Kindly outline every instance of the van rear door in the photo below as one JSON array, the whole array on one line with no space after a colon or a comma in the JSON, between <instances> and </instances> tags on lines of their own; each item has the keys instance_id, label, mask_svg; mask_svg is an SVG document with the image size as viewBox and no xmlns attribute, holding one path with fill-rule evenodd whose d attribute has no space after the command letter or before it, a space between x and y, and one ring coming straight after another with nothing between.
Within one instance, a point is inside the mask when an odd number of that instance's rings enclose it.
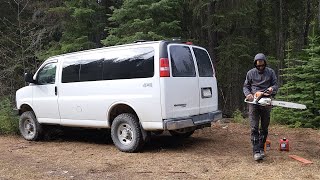
<instances>
[{"instance_id":1,"label":"van rear door","mask_svg":"<svg viewBox=\"0 0 320 180\"><path fill-rule=\"evenodd\" d=\"M195 64L190 46L181 44L168 44L168 53L169 63L171 68L170 77L160 78L161 88L162 108L162 117L165 119L174 118L178 118L191 116L199 114L199 81L196 72Z\"/></svg>"},{"instance_id":2,"label":"van rear door","mask_svg":"<svg viewBox=\"0 0 320 180\"><path fill-rule=\"evenodd\" d=\"M202 114L210 112L217 111L218 109L218 98L217 85L217 81L214 72L214 68L212 64L212 62L208 53L204 48L196 47L192 47L193 52L196 59L198 70L199 77L200 103L200 112L198 113Z\"/></svg>"}]
</instances>

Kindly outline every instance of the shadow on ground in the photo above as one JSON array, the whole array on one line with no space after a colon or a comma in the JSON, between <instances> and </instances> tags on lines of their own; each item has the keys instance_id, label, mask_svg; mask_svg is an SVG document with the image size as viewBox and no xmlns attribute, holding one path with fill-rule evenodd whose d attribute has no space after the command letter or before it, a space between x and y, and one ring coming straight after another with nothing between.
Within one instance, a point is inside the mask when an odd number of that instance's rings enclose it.
<instances>
[{"instance_id":1,"label":"shadow on ground","mask_svg":"<svg viewBox=\"0 0 320 180\"><path fill-rule=\"evenodd\" d=\"M45 142L53 142L57 141L62 142L79 142L99 144L108 144L112 145L113 143L111 138L110 129L87 129L83 128L63 127L46 127L45 132L46 132L42 141ZM173 137L167 133L160 135L151 135L150 141L146 142L141 152L157 152L164 149L169 150L180 150L188 148L192 148L192 146L202 146L202 144L206 144L209 140L209 139L198 137L181 138Z\"/></svg>"}]
</instances>

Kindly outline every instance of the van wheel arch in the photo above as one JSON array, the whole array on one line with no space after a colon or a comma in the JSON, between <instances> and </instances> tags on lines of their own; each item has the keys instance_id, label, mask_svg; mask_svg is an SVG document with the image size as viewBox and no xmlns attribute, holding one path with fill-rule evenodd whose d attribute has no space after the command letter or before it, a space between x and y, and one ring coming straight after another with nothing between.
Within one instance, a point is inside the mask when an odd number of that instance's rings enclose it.
<instances>
[{"instance_id":1,"label":"van wheel arch","mask_svg":"<svg viewBox=\"0 0 320 180\"><path fill-rule=\"evenodd\" d=\"M121 114L126 113L132 114L138 118L139 121L139 118L137 114L132 107L126 104L116 104L118 105L114 105L109 111L109 116L108 120L110 128L111 126L111 125L114 120L117 116Z\"/></svg>"},{"instance_id":2,"label":"van wheel arch","mask_svg":"<svg viewBox=\"0 0 320 180\"><path fill-rule=\"evenodd\" d=\"M34 112L31 106L27 104L22 104L19 109L19 115L21 115L25 112L30 111L34 113Z\"/></svg>"}]
</instances>

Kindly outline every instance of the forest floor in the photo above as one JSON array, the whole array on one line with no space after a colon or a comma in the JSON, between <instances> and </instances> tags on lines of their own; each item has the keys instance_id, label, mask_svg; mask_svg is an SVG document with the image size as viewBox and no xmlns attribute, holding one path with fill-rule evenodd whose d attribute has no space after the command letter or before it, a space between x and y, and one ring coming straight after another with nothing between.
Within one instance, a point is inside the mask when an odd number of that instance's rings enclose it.
<instances>
[{"instance_id":1,"label":"forest floor","mask_svg":"<svg viewBox=\"0 0 320 180\"><path fill-rule=\"evenodd\" d=\"M184 179L310 179L320 179L320 131L309 129L292 129L282 126L270 126L269 138L271 142L271 150L267 152L267 157L261 162L254 161L251 153L250 132L250 127L244 124L219 122L211 125L212 127L196 131L191 137L183 140L176 139L165 133L159 136L153 136L150 142L146 144L143 151L139 153L125 153L118 151L106 134L91 130L78 130L68 129L58 133L52 134L44 140L39 142L29 142L18 136L0 136L0 180L11 179L81 179L85 180L90 179ZM283 136L290 140L290 152L282 152L278 151L279 141ZM314 162L311 164L304 164L289 157L288 155L297 155Z\"/></svg>"}]
</instances>

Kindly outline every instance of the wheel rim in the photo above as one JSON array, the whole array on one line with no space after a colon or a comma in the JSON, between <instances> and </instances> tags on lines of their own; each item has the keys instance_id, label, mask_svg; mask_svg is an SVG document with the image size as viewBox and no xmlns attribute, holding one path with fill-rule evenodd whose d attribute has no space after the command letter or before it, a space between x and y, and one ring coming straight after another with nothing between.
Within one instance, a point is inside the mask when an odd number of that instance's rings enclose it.
<instances>
[{"instance_id":1,"label":"wheel rim","mask_svg":"<svg viewBox=\"0 0 320 180\"><path fill-rule=\"evenodd\" d=\"M117 135L120 142L121 143L125 145L126 145L130 144L133 140L134 136L132 128L129 124L125 123L121 123L123 124L120 124L117 131Z\"/></svg>"},{"instance_id":2,"label":"wheel rim","mask_svg":"<svg viewBox=\"0 0 320 180\"><path fill-rule=\"evenodd\" d=\"M26 119L23 124L23 128L24 136L27 137L33 137L35 133L36 129L35 131L35 123L30 119Z\"/></svg>"}]
</instances>

